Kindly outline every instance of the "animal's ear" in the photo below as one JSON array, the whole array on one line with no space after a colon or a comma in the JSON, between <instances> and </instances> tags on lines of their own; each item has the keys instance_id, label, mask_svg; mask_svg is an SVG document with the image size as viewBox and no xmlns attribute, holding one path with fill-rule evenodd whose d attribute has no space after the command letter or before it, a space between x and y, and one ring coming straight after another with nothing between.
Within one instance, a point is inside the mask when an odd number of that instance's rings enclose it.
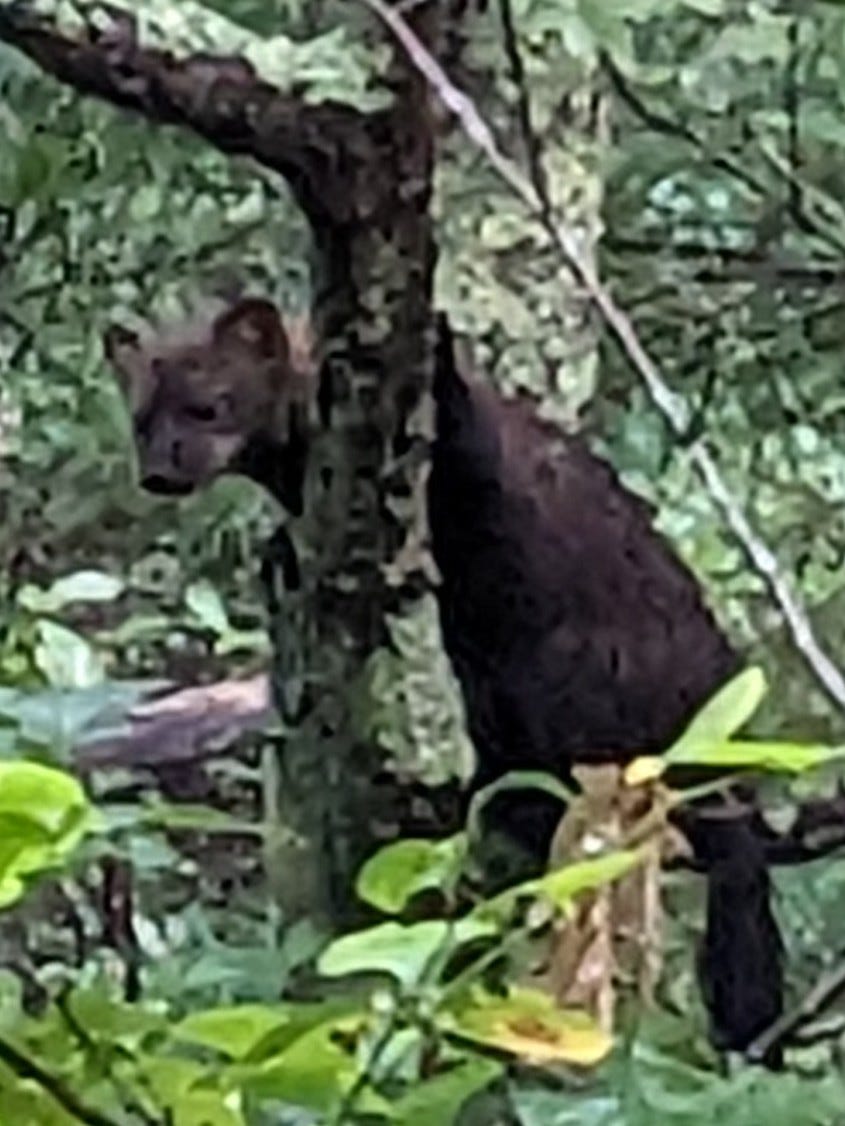
<instances>
[{"instance_id":1,"label":"animal's ear","mask_svg":"<svg viewBox=\"0 0 845 1126\"><path fill-rule=\"evenodd\" d=\"M137 333L118 325L113 325L104 333L103 342L105 354L115 373L118 385L133 415L148 397L155 383L145 345Z\"/></svg>"},{"instance_id":2,"label":"animal's ear","mask_svg":"<svg viewBox=\"0 0 845 1126\"><path fill-rule=\"evenodd\" d=\"M233 348L247 353L257 359L278 359L287 361L289 354L288 341L277 309L271 302L257 298L244 298L215 319L212 329L213 342L216 346Z\"/></svg>"},{"instance_id":3,"label":"animal's ear","mask_svg":"<svg viewBox=\"0 0 845 1126\"><path fill-rule=\"evenodd\" d=\"M104 332L103 341L105 354L108 361L119 370L123 370L127 362L137 356L141 346L140 339L137 333L119 325L112 325Z\"/></svg>"}]
</instances>

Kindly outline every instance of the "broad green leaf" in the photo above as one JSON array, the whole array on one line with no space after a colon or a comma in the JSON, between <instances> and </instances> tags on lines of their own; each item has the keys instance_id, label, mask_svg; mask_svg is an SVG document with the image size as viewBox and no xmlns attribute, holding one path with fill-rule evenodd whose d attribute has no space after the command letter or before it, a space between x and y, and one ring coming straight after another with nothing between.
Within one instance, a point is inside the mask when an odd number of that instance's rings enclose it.
<instances>
[{"instance_id":1,"label":"broad green leaf","mask_svg":"<svg viewBox=\"0 0 845 1126\"><path fill-rule=\"evenodd\" d=\"M0 906L7 906L20 898L29 879L38 874L52 869L70 855L85 835L96 827L97 820L78 782L63 772L29 762L0 762Z\"/></svg>"},{"instance_id":2,"label":"broad green leaf","mask_svg":"<svg viewBox=\"0 0 845 1126\"><path fill-rule=\"evenodd\" d=\"M79 782L66 772L32 762L1 762L0 767L0 817L13 816L23 818L39 826L49 837L58 837L78 814L87 812L90 808L85 792Z\"/></svg>"},{"instance_id":3,"label":"broad green leaf","mask_svg":"<svg viewBox=\"0 0 845 1126\"><path fill-rule=\"evenodd\" d=\"M558 907L565 907L580 895L615 881L629 872L643 860L643 853L634 849L610 853L603 856L566 865L539 879L536 884L536 891L549 899Z\"/></svg>"},{"instance_id":4,"label":"broad green leaf","mask_svg":"<svg viewBox=\"0 0 845 1126\"><path fill-rule=\"evenodd\" d=\"M15 724L24 742L46 749L54 758L94 737L105 736L122 727L128 712L146 692L154 691L163 686L160 682L141 683L104 681L90 687L67 690L52 688L31 692L5 692L0 688L0 716Z\"/></svg>"},{"instance_id":5,"label":"broad green leaf","mask_svg":"<svg viewBox=\"0 0 845 1126\"><path fill-rule=\"evenodd\" d=\"M441 841L432 841L412 839L401 840L383 848L366 862L358 876L357 891L361 898L385 913L396 914L402 911L413 897L423 891L454 886L465 858L466 840L463 834Z\"/></svg>"},{"instance_id":6,"label":"broad green leaf","mask_svg":"<svg viewBox=\"0 0 845 1126\"><path fill-rule=\"evenodd\" d=\"M722 687L700 710L677 741L663 756L669 763L696 761L694 756L710 744L723 742L731 738L749 721L760 705L767 691L765 675L761 669L754 667L745 670Z\"/></svg>"},{"instance_id":7,"label":"broad green leaf","mask_svg":"<svg viewBox=\"0 0 845 1126\"><path fill-rule=\"evenodd\" d=\"M127 1051L136 1052L150 1039L158 1040L168 1027L168 1019L156 1001L130 1003L120 998L106 981L100 979L88 987L75 989L66 997L67 1010L82 1027L96 1029L97 1036Z\"/></svg>"},{"instance_id":8,"label":"broad green leaf","mask_svg":"<svg viewBox=\"0 0 845 1126\"><path fill-rule=\"evenodd\" d=\"M465 1102L502 1075L503 1069L501 1064L481 1057L464 1059L449 1070L416 1084L409 1093L392 1104L392 1114L397 1126L441 1126L458 1121L458 1115Z\"/></svg>"},{"instance_id":9,"label":"broad green leaf","mask_svg":"<svg viewBox=\"0 0 845 1126\"><path fill-rule=\"evenodd\" d=\"M358 1078L358 1066L354 1055L339 1045L336 1037L339 1030L354 1032L356 1024L348 1022L341 1026L334 1020L318 1026L297 1039L287 1050L244 1072L244 1088L258 1099L277 1099L323 1114L335 1111ZM364 1084L355 1105L360 1111L389 1115L388 1104Z\"/></svg>"},{"instance_id":10,"label":"broad green leaf","mask_svg":"<svg viewBox=\"0 0 845 1126\"><path fill-rule=\"evenodd\" d=\"M387 974L406 987L418 984L427 973L433 976L449 956L462 945L497 933L490 921L479 918L468 918L452 923L434 920L406 926L393 922L341 937L330 945L319 960L319 971L326 976L334 977L360 973Z\"/></svg>"},{"instance_id":11,"label":"broad green leaf","mask_svg":"<svg viewBox=\"0 0 845 1126\"><path fill-rule=\"evenodd\" d=\"M170 1055L157 1054L136 1056L138 1075L153 1096L164 1106L171 1107L175 1105L191 1091L207 1080L207 1067L196 1060L191 1060Z\"/></svg>"},{"instance_id":12,"label":"broad green leaf","mask_svg":"<svg viewBox=\"0 0 845 1126\"><path fill-rule=\"evenodd\" d=\"M193 1013L180 1022L173 1030L174 1037L179 1040L186 1040L235 1059L243 1059L267 1036L290 1023L291 1017L290 1009L283 1005L275 1006L246 1004Z\"/></svg>"},{"instance_id":13,"label":"broad green leaf","mask_svg":"<svg viewBox=\"0 0 845 1126\"><path fill-rule=\"evenodd\" d=\"M37 666L49 684L54 687L70 689L85 689L99 684L105 679L105 669L102 661L88 642L77 633L46 618L38 623L39 640L36 646L34 655Z\"/></svg>"},{"instance_id":14,"label":"broad green leaf","mask_svg":"<svg viewBox=\"0 0 845 1126\"><path fill-rule=\"evenodd\" d=\"M174 1126L246 1126L246 1120L241 1112L239 1093L223 1089L219 1090L195 1089L184 1093L168 1108L170 1112L168 1120Z\"/></svg>"},{"instance_id":15,"label":"broad green leaf","mask_svg":"<svg viewBox=\"0 0 845 1126\"><path fill-rule=\"evenodd\" d=\"M507 1052L531 1064L539 1065L563 1062L584 1066L595 1066L611 1051L612 1040L587 1013L560 1008L548 994L525 988L513 988L505 999L475 991L466 1004L451 1011L456 1029L461 1035L490 1047Z\"/></svg>"}]
</instances>

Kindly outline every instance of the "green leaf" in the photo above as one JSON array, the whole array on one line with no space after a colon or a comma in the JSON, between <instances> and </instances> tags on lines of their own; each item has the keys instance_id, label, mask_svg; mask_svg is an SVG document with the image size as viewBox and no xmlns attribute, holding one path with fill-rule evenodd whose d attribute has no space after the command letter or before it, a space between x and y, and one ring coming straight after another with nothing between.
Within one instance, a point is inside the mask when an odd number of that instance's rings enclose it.
<instances>
[{"instance_id":1,"label":"green leaf","mask_svg":"<svg viewBox=\"0 0 845 1126\"><path fill-rule=\"evenodd\" d=\"M0 763L0 815L24 818L36 825L49 837L56 838L66 830L69 818L90 808L86 795L80 783L68 773L36 763L20 761Z\"/></svg>"},{"instance_id":2,"label":"green leaf","mask_svg":"<svg viewBox=\"0 0 845 1126\"><path fill-rule=\"evenodd\" d=\"M246 1126L246 1121L237 1106L237 1101L232 1092L224 1088L219 1090L194 1089L181 1094L171 1107L168 1121L172 1122L172 1126Z\"/></svg>"},{"instance_id":3,"label":"green leaf","mask_svg":"<svg viewBox=\"0 0 845 1126\"><path fill-rule=\"evenodd\" d=\"M185 593L185 602L187 607L198 620L201 626L216 634L221 635L229 633L231 628L227 612L220 594L214 586L205 580L201 580L190 585Z\"/></svg>"},{"instance_id":4,"label":"green leaf","mask_svg":"<svg viewBox=\"0 0 845 1126\"><path fill-rule=\"evenodd\" d=\"M354 1056L339 1045L335 1037L340 1029L335 1020L316 1027L297 1039L287 1050L244 1073L243 1083L246 1090L257 1098L280 1100L324 1114L334 1111L358 1079L358 1066ZM364 1084L355 1104L360 1111L389 1116L389 1105ZM346 1025L350 1032L357 1026L357 1022Z\"/></svg>"},{"instance_id":5,"label":"green leaf","mask_svg":"<svg viewBox=\"0 0 845 1126\"><path fill-rule=\"evenodd\" d=\"M452 923L433 920L406 926L393 922L341 937L332 943L322 955L318 964L321 973L329 978L361 973L388 974L403 986L410 987L416 985L426 976L434 977L446 961L461 945L496 934L496 928L488 920L468 918Z\"/></svg>"},{"instance_id":6,"label":"green leaf","mask_svg":"<svg viewBox=\"0 0 845 1126\"><path fill-rule=\"evenodd\" d=\"M415 895L434 888L445 888L453 887L460 874L466 853L466 838L463 833L442 841L433 841L410 839L399 841L383 848L366 862L358 876L357 891L361 898L385 913L394 914L401 912Z\"/></svg>"},{"instance_id":7,"label":"green leaf","mask_svg":"<svg viewBox=\"0 0 845 1126\"><path fill-rule=\"evenodd\" d=\"M767 692L766 678L762 670L755 667L743 671L720 689L700 710L677 741L663 756L668 763L697 761L696 756L710 744L721 743L731 738L753 716Z\"/></svg>"},{"instance_id":8,"label":"green leaf","mask_svg":"<svg viewBox=\"0 0 845 1126\"><path fill-rule=\"evenodd\" d=\"M26 742L49 750L54 757L89 739L106 735L123 723L129 710L144 694L160 686L158 682L145 684L106 681L92 687L70 690L51 688L35 692L11 692L0 689L0 715L14 724L19 729L21 738Z\"/></svg>"},{"instance_id":9,"label":"green leaf","mask_svg":"<svg viewBox=\"0 0 845 1126\"><path fill-rule=\"evenodd\" d=\"M497 1062L479 1057L464 1059L449 1070L415 1085L411 1091L392 1105L392 1114L397 1126L441 1126L458 1121L458 1114L468 1099L482 1090L502 1075L503 1067Z\"/></svg>"},{"instance_id":10,"label":"green leaf","mask_svg":"<svg viewBox=\"0 0 845 1126\"><path fill-rule=\"evenodd\" d=\"M62 863L97 824L95 813L78 782L64 772L29 762L0 762L0 906L7 906L20 898L29 879Z\"/></svg>"},{"instance_id":11,"label":"green leaf","mask_svg":"<svg viewBox=\"0 0 845 1126\"><path fill-rule=\"evenodd\" d=\"M193 831L209 834L225 834L263 836L265 831L263 825L243 820L214 807L187 803L171 804L152 798L138 818L148 825L176 831Z\"/></svg>"},{"instance_id":12,"label":"green leaf","mask_svg":"<svg viewBox=\"0 0 845 1126\"><path fill-rule=\"evenodd\" d=\"M70 689L85 689L99 684L105 679L105 671L102 661L87 641L74 631L46 619L38 622L38 641L34 653L36 665L51 686Z\"/></svg>"},{"instance_id":13,"label":"green leaf","mask_svg":"<svg viewBox=\"0 0 845 1126\"><path fill-rule=\"evenodd\" d=\"M570 864L551 872L536 882L536 891L550 899L558 907L566 907L578 896L617 880L629 872L643 860L643 853L635 850L613 852L599 857Z\"/></svg>"},{"instance_id":14,"label":"green leaf","mask_svg":"<svg viewBox=\"0 0 845 1126\"><path fill-rule=\"evenodd\" d=\"M112 987L102 978L93 985L83 989L74 989L66 998L67 1010L82 1027L95 1029L97 1037L129 1052L137 1052L150 1037L158 1038L167 1030L168 1022L166 1015L155 1001L130 1003L116 997Z\"/></svg>"},{"instance_id":15,"label":"green leaf","mask_svg":"<svg viewBox=\"0 0 845 1126\"><path fill-rule=\"evenodd\" d=\"M235 1059L243 1059L267 1036L290 1023L292 1014L287 1006L273 1006L254 1004L245 1004L193 1013L180 1022L173 1030L175 1039L186 1040Z\"/></svg>"},{"instance_id":16,"label":"green leaf","mask_svg":"<svg viewBox=\"0 0 845 1126\"><path fill-rule=\"evenodd\" d=\"M124 589L124 582L118 577L97 570L84 570L60 578L45 590L31 584L24 585L19 592L17 598L19 605L35 614L54 614L71 604L79 602L96 603L112 602L120 596Z\"/></svg>"},{"instance_id":17,"label":"green leaf","mask_svg":"<svg viewBox=\"0 0 845 1126\"><path fill-rule=\"evenodd\" d=\"M620 878L642 861L642 853L637 850L621 850L603 856L566 865L541 877L521 883L478 905L472 912L472 918L507 920L517 901L528 897L546 896L559 908L565 908L580 895Z\"/></svg>"},{"instance_id":18,"label":"green leaf","mask_svg":"<svg viewBox=\"0 0 845 1126\"><path fill-rule=\"evenodd\" d=\"M690 756L672 761L728 770L740 769L798 774L845 757L845 747L832 747L823 745L799 744L790 742L729 740L725 742L710 744L697 750L691 747Z\"/></svg>"}]
</instances>

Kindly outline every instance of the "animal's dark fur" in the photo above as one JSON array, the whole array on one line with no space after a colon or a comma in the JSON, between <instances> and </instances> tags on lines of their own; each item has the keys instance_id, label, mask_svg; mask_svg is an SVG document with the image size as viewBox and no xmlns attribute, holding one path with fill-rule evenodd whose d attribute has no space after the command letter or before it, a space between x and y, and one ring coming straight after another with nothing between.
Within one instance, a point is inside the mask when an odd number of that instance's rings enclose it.
<instances>
[{"instance_id":1,"label":"animal's dark fur","mask_svg":"<svg viewBox=\"0 0 845 1126\"><path fill-rule=\"evenodd\" d=\"M666 749L698 709L741 665L704 603L697 582L654 529L646 505L622 486L611 469L577 440L540 419L528 402L506 400L484 385L464 379L456 369L447 324L441 322L435 378L437 417L428 500L433 549L442 577L440 604L444 641L466 698L470 731L479 754L481 785L512 769L541 768L565 776L573 762L617 761ZM706 943L700 960L716 1041L727 1048L743 1049L779 1015L782 999L780 934L771 912L769 878L752 814L725 818L716 810L685 818L697 857L709 874ZM534 849L548 842L557 813L539 798L506 803L509 827Z\"/></svg>"},{"instance_id":2,"label":"animal's dark fur","mask_svg":"<svg viewBox=\"0 0 845 1126\"><path fill-rule=\"evenodd\" d=\"M696 581L653 528L647 506L623 487L610 468L576 439L543 422L526 402L507 402L491 388L458 372L447 323L440 321L435 380L436 430L428 495L433 551L442 576L439 599L445 645L465 695L469 724L480 762L478 785L515 768L542 768L566 777L573 763L615 761L664 750L708 697L739 668L739 661L706 608ZM689 820L690 837L709 878L707 940L703 965L715 1036L725 1046L742 1049L779 1014L781 1003L780 944L770 907L768 873L752 819L696 815ZM202 383L202 349L215 384L226 371L247 418L252 382L266 398L268 368L266 350L256 353L253 338L272 340L270 307L255 302L226 313L223 354L215 328L186 352L154 353L114 356L119 367L158 372L158 388L146 388L142 460L150 429L172 432L179 396L168 401L164 378L180 355L190 360L193 380ZM242 437L229 463L204 467L201 480L226 469L250 473L290 504L277 469L291 459L290 432L276 441L263 425ZM500 807L510 829L540 853L548 844L556 815L531 798ZM173 450L172 480L185 485L185 428ZM287 350L274 371L273 386L286 375ZM156 480L162 476L162 448L158 442Z\"/></svg>"}]
</instances>

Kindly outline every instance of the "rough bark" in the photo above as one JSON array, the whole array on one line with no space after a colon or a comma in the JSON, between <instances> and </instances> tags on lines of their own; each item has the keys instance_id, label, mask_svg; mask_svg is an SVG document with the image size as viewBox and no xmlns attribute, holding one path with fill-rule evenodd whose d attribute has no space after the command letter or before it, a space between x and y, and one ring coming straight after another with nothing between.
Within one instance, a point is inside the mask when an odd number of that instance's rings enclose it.
<instances>
[{"instance_id":1,"label":"rough bark","mask_svg":"<svg viewBox=\"0 0 845 1126\"><path fill-rule=\"evenodd\" d=\"M306 713L299 736L288 747L282 763L282 821L297 831L305 848L288 853L302 874L311 864L311 890L298 906L309 909L326 896L335 916L347 895L351 877L372 838L371 820L379 815L369 784L379 767L378 755L357 737L350 719L353 693L367 658L384 639L386 614L398 612L424 580L424 556L401 551L408 531L394 513L410 497L420 495L422 433L412 437L413 417L427 387L434 255L429 211L432 153L425 92L416 77L397 68L395 109L376 129L381 147L375 167L385 170L381 205L374 211L362 207L356 220L315 226L316 262L315 323L325 350L321 374L323 435L311 451L303 541L318 548L302 571L306 577L292 635L300 644L278 648L279 697L290 714L285 686L307 669ZM296 886L286 888L282 897L289 903L298 899Z\"/></svg>"}]
</instances>

